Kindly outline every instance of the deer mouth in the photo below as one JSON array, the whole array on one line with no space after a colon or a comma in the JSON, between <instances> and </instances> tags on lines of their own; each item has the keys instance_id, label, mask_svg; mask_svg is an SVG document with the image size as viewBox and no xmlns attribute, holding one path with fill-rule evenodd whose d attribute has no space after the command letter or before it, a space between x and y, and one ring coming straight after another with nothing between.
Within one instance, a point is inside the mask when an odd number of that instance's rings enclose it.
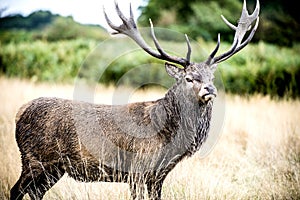
<instances>
[{"instance_id":1,"label":"deer mouth","mask_svg":"<svg viewBox=\"0 0 300 200\"><path fill-rule=\"evenodd\" d=\"M217 95L214 93L207 93L201 96L201 100L206 103L210 101L214 100L214 97L215 99Z\"/></svg>"}]
</instances>

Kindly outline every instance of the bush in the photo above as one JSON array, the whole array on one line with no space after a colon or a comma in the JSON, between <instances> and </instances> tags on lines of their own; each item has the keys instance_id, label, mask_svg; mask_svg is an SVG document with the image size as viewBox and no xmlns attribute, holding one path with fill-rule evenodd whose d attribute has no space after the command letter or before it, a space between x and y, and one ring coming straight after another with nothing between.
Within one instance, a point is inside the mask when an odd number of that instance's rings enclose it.
<instances>
[{"instance_id":1,"label":"bush","mask_svg":"<svg viewBox=\"0 0 300 200\"><path fill-rule=\"evenodd\" d=\"M281 48L277 46L264 44L262 42L257 45L251 45L229 60L226 64L222 64L221 69L226 89L231 93L244 94L253 94L258 93L275 97L290 97L295 98L300 96L299 87L300 89L300 59L298 55L299 49L299 45L292 48L294 49L286 48Z\"/></svg>"},{"instance_id":2,"label":"bush","mask_svg":"<svg viewBox=\"0 0 300 200\"><path fill-rule=\"evenodd\" d=\"M11 77L29 78L39 81L49 81L72 82L75 77L84 78L87 80L96 81L107 84L118 84L120 80L125 84L135 86L142 82L157 82L169 87L173 80L167 74L163 66L163 62L149 56L128 39L123 41L115 39L102 44L95 49L97 43L93 40L82 40L78 39L70 41L49 42L41 41L3 44L0 50L0 72L5 75ZM246 95L259 93L265 95L276 97L296 98L300 96L300 45L296 45L292 48L284 48L260 42L259 44L251 44L224 63L219 64L219 67L226 91L230 93ZM205 49L206 51L200 49L196 42L191 43L193 47L192 60L199 62L204 60L207 56L208 52L214 48L215 43L205 43L201 40L201 48ZM186 43L168 42L161 41L162 46L170 49L180 55L185 55L186 47ZM220 53L230 48L230 44L222 43ZM137 50L127 54L121 54L125 48ZM120 56L111 61L111 54Z\"/></svg>"},{"instance_id":3,"label":"bush","mask_svg":"<svg viewBox=\"0 0 300 200\"><path fill-rule=\"evenodd\" d=\"M68 81L72 79L76 76L81 63L87 55L96 44L94 41L73 40L75 41L63 41L51 43L40 41L29 43L11 43L4 45L0 50L0 63L1 65L0 72L9 77L31 78L41 81Z\"/></svg>"}]
</instances>

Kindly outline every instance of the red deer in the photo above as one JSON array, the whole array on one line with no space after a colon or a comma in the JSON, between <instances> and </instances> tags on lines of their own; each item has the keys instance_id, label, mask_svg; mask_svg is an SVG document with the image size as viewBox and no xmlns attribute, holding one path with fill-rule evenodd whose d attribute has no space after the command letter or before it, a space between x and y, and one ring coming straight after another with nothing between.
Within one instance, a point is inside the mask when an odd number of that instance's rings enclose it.
<instances>
[{"instance_id":1,"label":"red deer","mask_svg":"<svg viewBox=\"0 0 300 200\"><path fill-rule=\"evenodd\" d=\"M164 97L155 101L131 103L126 105L102 105L56 98L38 98L22 106L16 115L16 139L21 153L22 165L22 171L19 179L11 190L11 199L22 199L24 195L28 193L31 199L42 199L45 193L66 173L71 177L79 181L88 182L98 181L113 182L124 182L129 184L132 199L144 199L146 193L150 199L161 199L162 187L164 181L169 172L184 158L193 155L205 141L209 133L213 102L218 93L213 83L214 74L217 64L226 60L245 47L251 40L258 26L259 20L259 1L257 1L255 11L249 16L245 1L237 27L222 17L226 24L235 31L232 47L226 52L218 56L216 54L220 45L220 34L216 47L204 62L196 63L190 61L191 49L189 40L186 36L188 51L186 57L178 57L170 55L162 49L155 35L151 20L151 35L157 50L152 49L144 40L138 30L130 7L130 17L126 18L116 3L116 10L123 24L119 26L112 24L104 10L105 17L109 26L114 29L116 34L124 34L134 40L145 52L158 59L166 61L165 66L167 73L177 81L167 92ZM250 31L245 40L244 36ZM255 25L251 26L256 20Z\"/></svg>"}]
</instances>

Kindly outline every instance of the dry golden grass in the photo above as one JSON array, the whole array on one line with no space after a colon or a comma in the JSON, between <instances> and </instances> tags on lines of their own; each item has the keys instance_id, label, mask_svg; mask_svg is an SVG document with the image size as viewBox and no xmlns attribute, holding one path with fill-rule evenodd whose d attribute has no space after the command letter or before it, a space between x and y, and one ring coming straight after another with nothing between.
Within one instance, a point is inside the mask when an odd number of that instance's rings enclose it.
<instances>
[{"instance_id":1,"label":"dry golden grass","mask_svg":"<svg viewBox=\"0 0 300 200\"><path fill-rule=\"evenodd\" d=\"M252 97L247 99L236 96L229 96L226 100L226 109L224 126L221 137L215 148L206 158L202 159L199 154L185 160L177 165L175 169L168 175L163 188L163 199L185 199L189 200L208 199L300 199L300 101L273 101L266 97ZM14 116L20 106L33 98L44 96L54 96L72 99L73 93L73 87L69 85L41 84L36 84L24 81L0 78L0 158L1 162L0 169L0 199L8 199L10 188L18 178L21 170L21 164L19 152L14 137ZM127 184L113 183L79 183L65 176L46 194L45 199L129 199L129 191ZM95 98L97 103L109 103L114 88L106 88L98 87ZM137 92L131 100L155 99L163 95L162 91L151 91Z\"/></svg>"}]
</instances>

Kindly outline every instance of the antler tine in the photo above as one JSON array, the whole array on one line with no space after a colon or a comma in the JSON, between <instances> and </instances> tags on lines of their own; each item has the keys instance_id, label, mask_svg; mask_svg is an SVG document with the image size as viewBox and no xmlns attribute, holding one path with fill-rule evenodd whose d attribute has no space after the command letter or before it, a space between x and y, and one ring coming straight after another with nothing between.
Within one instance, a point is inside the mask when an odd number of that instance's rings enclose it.
<instances>
[{"instance_id":1,"label":"antler tine","mask_svg":"<svg viewBox=\"0 0 300 200\"><path fill-rule=\"evenodd\" d=\"M246 2L246 0L244 0L243 5L243 9L242 13L246 13L245 14L249 15L248 12Z\"/></svg>"},{"instance_id":2,"label":"antler tine","mask_svg":"<svg viewBox=\"0 0 300 200\"><path fill-rule=\"evenodd\" d=\"M159 43L156 37L154 30L153 24L151 19L149 19L150 26L151 30L151 35L154 43L156 47L156 48L162 57L162 59L167 60L174 62L175 59L176 61L175 63L182 65L184 68L188 66L190 63L189 57L188 59L181 58L177 58L173 56L168 55L162 48ZM190 57L190 46L188 41L188 54Z\"/></svg>"},{"instance_id":3,"label":"antler tine","mask_svg":"<svg viewBox=\"0 0 300 200\"><path fill-rule=\"evenodd\" d=\"M252 14L249 16L254 19L253 20L257 18L259 16L260 6L259 0L257 0L256 5L256 7Z\"/></svg>"},{"instance_id":4,"label":"antler tine","mask_svg":"<svg viewBox=\"0 0 300 200\"><path fill-rule=\"evenodd\" d=\"M106 13L105 10L104 5L103 7L103 12L107 23L112 29L118 31L116 32L111 33L113 34L117 34L121 32L118 30L120 28L116 26L111 22Z\"/></svg>"},{"instance_id":5,"label":"antler tine","mask_svg":"<svg viewBox=\"0 0 300 200\"><path fill-rule=\"evenodd\" d=\"M114 25L109 19L105 11L105 9L103 9L105 18L108 24L112 29L116 31L112 34L124 34L131 38L132 39L145 51L152 56L157 58L163 60L178 64L186 68L190 63L191 62L187 59L168 55L161 47L155 35L153 25L150 19L151 33L151 35L157 50L157 51L153 50L150 46L148 46L137 29L137 28L133 15L132 9L130 3L130 17L128 18L127 19L121 11L117 3L115 3L115 7L118 15L122 21L123 23L122 25L118 26ZM188 44L188 52L191 52L189 42ZM187 54L190 55L190 53Z\"/></svg>"},{"instance_id":6,"label":"antler tine","mask_svg":"<svg viewBox=\"0 0 300 200\"><path fill-rule=\"evenodd\" d=\"M130 21L134 26L135 29L137 26L134 20L134 17L131 4L130 2L130 18L129 19Z\"/></svg>"},{"instance_id":7,"label":"antler tine","mask_svg":"<svg viewBox=\"0 0 300 200\"><path fill-rule=\"evenodd\" d=\"M229 58L236 53L236 49L237 49L239 41L237 40L235 40L230 50L213 59L212 59L211 63L219 63Z\"/></svg>"},{"instance_id":8,"label":"antler tine","mask_svg":"<svg viewBox=\"0 0 300 200\"><path fill-rule=\"evenodd\" d=\"M259 13L260 7L259 0L257 0L256 7L252 14L250 15L249 15L246 4L246 0L244 0L244 2L241 16L238 22L238 26L235 26L228 21L224 16L221 16L224 21L228 26L234 30L235 30L235 34L234 38L233 43L229 51L215 58L211 59L211 55L208 59L207 62L214 63L219 63L229 58L236 53L246 46L251 40L253 38L254 34L257 29L259 21ZM247 32L247 31L251 30L251 26L252 24L256 19L256 24L247 38L244 42L242 42L244 37Z\"/></svg>"},{"instance_id":9,"label":"antler tine","mask_svg":"<svg viewBox=\"0 0 300 200\"><path fill-rule=\"evenodd\" d=\"M156 37L154 30L153 24L151 19L149 19L151 34L152 38L157 50L158 50L161 55L166 57L167 55L167 54L161 47Z\"/></svg>"},{"instance_id":10,"label":"antler tine","mask_svg":"<svg viewBox=\"0 0 300 200\"><path fill-rule=\"evenodd\" d=\"M130 17L128 20L125 16L120 9L118 4L115 0L115 5L117 13L120 19L122 20L123 24L124 25L128 27L130 27L129 24L131 24L133 28L136 28L136 23L135 23L133 14L131 4L130 2Z\"/></svg>"},{"instance_id":11,"label":"antler tine","mask_svg":"<svg viewBox=\"0 0 300 200\"><path fill-rule=\"evenodd\" d=\"M118 15L125 25L127 23L127 19L121 11L117 2L115 0L115 7Z\"/></svg>"},{"instance_id":12,"label":"antler tine","mask_svg":"<svg viewBox=\"0 0 300 200\"><path fill-rule=\"evenodd\" d=\"M235 30L237 29L237 27L231 23L222 15L221 16L221 17L225 23L226 24L232 29Z\"/></svg>"},{"instance_id":13,"label":"antler tine","mask_svg":"<svg viewBox=\"0 0 300 200\"><path fill-rule=\"evenodd\" d=\"M206 64L210 65L219 48L220 44L220 32L218 35L218 40L217 44L215 48L208 58L206 62Z\"/></svg>"},{"instance_id":14,"label":"antler tine","mask_svg":"<svg viewBox=\"0 0 300 200\"><path fill-rule=\"evenodd\" d=\"M190 64L191 50L191 45L188 37L186 33L185 36L187 44L188 49L186 57L186 59Z\"/></svg>"}]
</instances>

